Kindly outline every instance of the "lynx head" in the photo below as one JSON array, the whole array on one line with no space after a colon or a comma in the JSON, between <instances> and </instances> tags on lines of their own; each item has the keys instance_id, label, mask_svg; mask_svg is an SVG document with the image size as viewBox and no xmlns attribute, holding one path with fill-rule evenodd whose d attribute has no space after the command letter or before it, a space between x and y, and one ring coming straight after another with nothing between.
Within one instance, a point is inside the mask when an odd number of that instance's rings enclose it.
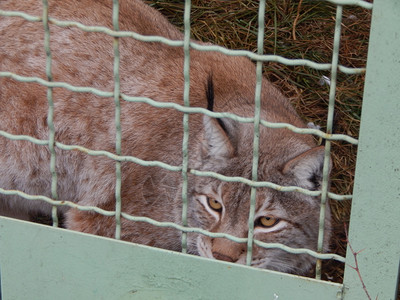
<instances>
[{"instance_id":1,"label":"lynx head","mask_svg":"<svg viewBox=\"0 0 400 300\"><path fill-rule=\"evenodd\" d=\"M319 197L313 197L297 192L282 192L269 188L257 188L254 224L254 239L269 243L280 243L295 248L305 248L316 250L318 235L320 208ZM261 128L260 135L258 174L258 181L269 181L284 186L298 186L311 190L318 190L321 184L324 147L312 148L286 129L277 129ZM203 228L211 232L226 233L241 238L247 238L248 230L251 188L247 185L235 182L224 182L211 177L192 176L190 185L189 222L190 226ZM240 176L251 180L253 131L253 125L240 123L227 119L218 120L204 116L204 137L200 169L215 172L228 176ZM316 259L306 254L296 255L277 249L266 249L253 244L252 266L296 274L305 274L313 265ZM188 236L189 252L210 258L245 264L247 243L235 243L225 238L213 238L193 233ZM330 234L330 212L328 208L326 217L325 232L325 246L327 251Z\"/></svg>"}]
</instances>

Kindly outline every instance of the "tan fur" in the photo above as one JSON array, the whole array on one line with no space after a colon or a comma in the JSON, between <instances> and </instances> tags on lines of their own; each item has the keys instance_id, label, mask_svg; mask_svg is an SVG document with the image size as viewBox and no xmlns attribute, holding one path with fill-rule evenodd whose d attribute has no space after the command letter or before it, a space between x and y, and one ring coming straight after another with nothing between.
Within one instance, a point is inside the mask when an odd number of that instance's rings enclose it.
<instances>
[{"instance_id":1,"label":"tan fur","mask_svg":"<svg viewBox=\"0 0 400 300\"><path fill-rule=\"evenodd\" d=\"M122 93L132 96L145 96L157 101L183 104L183 49L158 43L145 43L129 38L120 38L121 61L120 72ZM227 56L219 53L190 50L190 105L207 108L206 83L212 78L214 89L214 111L225 111L248 117L254 115L255 67L247 58ZM113 38L101 33L89 33L73 27L61 28L51 24L52 79L78 86L89 86L106 91L113 91ZM196 113L190 116L190 168L215 171L225 175L251 177L253 130L253 124L240 124L229 119L223 119L226 131L214 120ZM132 155L144 160L158 160L178 167L182 162L183 114L172 109L160 109L143 104L122 102L121 120L122 132L122 155ZM112 98L102 98L89 93L76 93L60 88L54 89L56 141L66 144L80 145L95 150L104 150L115 153L114 102ZM286 185L297 185L312 189L316 186L310 178L320 176L324 149L315 147L312 137L281 129L270 129L262 127L260 135L259 179ZM250 188L242 184L220 182L214 178L189 176L189 225L217 232L224 232L240 237L247 237ZM159 221L181 222L181 174L154 167L145 167L127 162L122 162L122 210L132 215L147 216ZM255 238L267 242L281 242L290 246L316 249L320 200L297 193L283 193L262 187L257 194L256 216L274 215L281 220L276 226L277 230L256 227ZM60 199L110 210L115 210L115 162L108 158L57 149L58 195ZM48 139L46 88L36 83L22 83L2 76L0 80L0 129L10 133L28 135L44 140ZM0 136L0 188L21 190L29 194L50 196L51 175L49 169L49 148L24 141L12 141ZM0 17L0 70L13 72L25 76L36 76L45 79L44 29L40 22L29 22L17 17ZM176 40L183 40L183 35L160 14L138 0L121 0L120 5L120 29L134 31L144 35L159 35ZM50 0L50 17L112 28L111 15L111 0ZM173 250L180 250L180 232L172 229L158 228L145 223L135 223L122 219L122 239ZM216 239L189 233L189 252L213 258L242 263L246 254L245 246L223 239ZM305 126L287 100L271 83L264 79L262 86L262 118L272 122L287 122L299 127ZM307 255L296 256L277 250L265 250L255 246L252 265L277 270L304 274L314 261ZM115 229L114 218L64 208L67 228L84 232L113 237ZM21 198L2 195L0 199L0 215L15 214L49 213L49 206L37 201L28 201ZM41 2L37 0L1 0L0 9L21 11L41 17ZM212 211L204 201L204 196L216 198L224 206L221 212ZM328 211L326 236L328 241L330 226L330 216Z\"/></svg>"}]
</instances>

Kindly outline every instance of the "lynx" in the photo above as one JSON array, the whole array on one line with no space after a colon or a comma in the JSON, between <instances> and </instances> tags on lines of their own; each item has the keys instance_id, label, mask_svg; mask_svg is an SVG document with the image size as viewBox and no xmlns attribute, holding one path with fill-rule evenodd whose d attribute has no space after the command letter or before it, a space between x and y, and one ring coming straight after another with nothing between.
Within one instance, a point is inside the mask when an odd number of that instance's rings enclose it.
<instances>
[{"instance_id":1,"label":"lynx","mask_svg":"<svg viewBox=\"0 0 400 300\"><path fill-rule=\"evenodd\" d=\"M217 52L195 51L190 50L190 106L231 113L246 117L254 117L255 66L248 58L228 56ZM143 42L130 38L120 38L120 76L121 94L146 97L162 102L173 102L183 105L183 72L184 56L183 49L156 42ZM216 172L223 175L251 178L253 145L253 124L237 122L229 118L214 119L199 113L189 115L189 169ZM50 37L53 81L79 86L88 86L104 91L113 91L113 38L103 33L85 32L73 26L63 28L50 23ZM257 189L254 225L254 238L263 242L280 243L296 248L317 249L320 198L296 192L282 192L265 187ZM286 129L273 129L260 126L258 180L271 182L284 186L297 186L311 190L320 189L325 148L316 145L311 136L298 134ZM162 109L143 103L121 101L122 155L134 156L146 161L159 161L175 166L182 165L183 113L173 109ZM64 88L53 88L55 140L66 145L78 145L93 150L104 150L115 154L114 98L104 98L91 93L77 93ZM224 182L212 177L196 176L189 173L188 186L188 226L215 232L222 232L241 238L247 237L251 187L237 182ZM149 217L157 221L181 224L182 208L182 174L157 167L147 167L124 161L122 165L122 211L131 215ZM57 191L58 199L114 211L116 186L115 161L104 156L93 156L77 150L69 151L56 148ZM13 135L28 135L41 140L49 139L48 118L47 87L34 82L23 83L8 77L0 77L0 129ZM31 195L51 196L50 152L48 147L25 141L13 141L0 135L0 187L9 190L19 190ZM29 22L20 17L0 17L0 71L12 72L22 76L35 76L47 80L45 69L44 31L42 22ZM120 0L120 30L137 32L142 35L155 35L174 40L183 40L183 34L157 11L138 0ZM112 6L110 0L49 0L49 14L52 19L76 21L86 25L112 27ZM181 231L171 228L159 228L150 224L122 219L121 239L175 251L181 251ZM213 238L196 233L188 233L188 253L244 265L246 259L246 244L233 242L225 238ZM299 274L305 274L316 261L311 256L290 254L280 249L265 249L254 245L251 266ZM298 127L306 126L281 92L264 78L262 84L261 118L273 122L286 122ZM65 228L112 238L115 232L115 218L63 206L58 209L65 215ZM51 206L41 201L30 201L17 196L0 195L0 215L29 219L32 214L50 214ZM18 11L37 16L42 16L41 2L36 0L1 0L0 9ZM325 247L327 251L330 234L330 213L328 207L325 230Z\"/></svg>"}]
</instances>

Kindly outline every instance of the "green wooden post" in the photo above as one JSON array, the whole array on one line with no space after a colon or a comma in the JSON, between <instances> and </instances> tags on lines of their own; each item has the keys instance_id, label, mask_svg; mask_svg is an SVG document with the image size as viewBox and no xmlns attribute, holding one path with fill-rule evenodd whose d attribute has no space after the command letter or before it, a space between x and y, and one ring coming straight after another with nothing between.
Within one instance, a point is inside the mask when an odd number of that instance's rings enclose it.
<instances>
[{"instance_id":1,"label":"green wooden post","mask_svg":"<svg viewBox=\"0 0 400 300\"><path fill-rule=\"evenodd\" d=\"M350 244L355 252L362 250L357 256L360 273L371 298L384 300L395 299L398 279L400 250L400 97L400 0L375 0L374 4L364 96L354 192L349 235ZM355 265L354 256L348 248L344 282L345 288L345 299L368 299L362 285L358 273L350 267Z\"/></svg>"}]
</instances>

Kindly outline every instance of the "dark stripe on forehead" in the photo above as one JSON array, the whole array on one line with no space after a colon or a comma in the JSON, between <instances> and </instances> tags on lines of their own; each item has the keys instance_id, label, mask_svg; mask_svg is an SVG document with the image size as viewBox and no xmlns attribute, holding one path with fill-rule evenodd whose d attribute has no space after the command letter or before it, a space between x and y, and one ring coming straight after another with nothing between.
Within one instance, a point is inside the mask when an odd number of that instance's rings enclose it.
<instances>
[{"instance_id":1,"label":"dark stripe on forehead","mask_svg":"<svg viewBox=\"0 0 400 300\"><path fill-rule=\"evenodd\" d=\"M299 230L306 236L309 238L311 238L311 236L309 232L303 227L305 226L300 226L302 225L296 222L293 222L289 220L284 220L295 228Z\"/></svg>"},{"instance_id":2,"label":"dark stripe on forehead","mask_svg":"<svg viewBox=\"0 0 400 300\"><path fill-rule=\"evenodd\" d=\"M266 203L264 202L268 202L267 206L265 208L266 210L270 210L271 208L275 206L276 205L274 205L276 201L275 197L271 197L270 200L268 200L265 198L263 199L265 200L259 203L257 203L256 210L256 212L261 209L261 207Z\"/></svg>"}]
</instances>

